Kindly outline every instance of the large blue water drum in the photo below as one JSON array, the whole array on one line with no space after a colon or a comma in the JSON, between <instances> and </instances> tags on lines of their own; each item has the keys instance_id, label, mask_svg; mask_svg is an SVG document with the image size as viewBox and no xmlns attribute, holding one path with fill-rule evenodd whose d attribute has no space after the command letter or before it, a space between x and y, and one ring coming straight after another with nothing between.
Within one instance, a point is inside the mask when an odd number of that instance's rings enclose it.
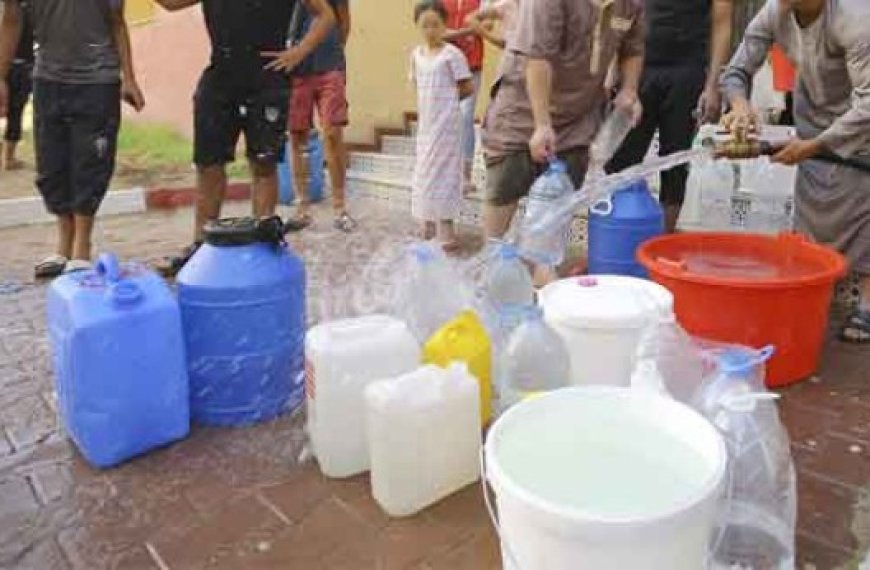
<instances>
[{"instance_id":1,"label":"large blue water drum","mask_svg":"<svg viewBox=\"0 0 870 570\"><path fill-rule=\"evenodd\" d=\"M283 242L280 233L250 218L217 221L206 227L205 242L177 276L177 283L186 343L191 390L191 412L194 421L202 424L230 426L248 425L273 418L300 405L304 395L305 273L303 263Z\"/></svg>"},{"instance_id":2,"label":"large blue water drum","mask_svg":"<svg viewBox=\"0 0 870 570\"><path fill-rule=\"evenodd\" d=\"M657 200L651 194L645 180L638 180L614 193L610 201L612 208L605 202L596 205L590 210L588 236L589 274L607 274L640 277L648 277L647 271L636 261L636 252L641 244L654 237L661 235L664 231L663 211Z\"/></svg>"},{"instance_id":3,"label":"large blue water drum","mask_svg":"<svg viewBox=\"0 0 870 570\"><path fill-rule=\"evenodd\" d=\"M324 200L324 188L325 184L324 169L324 155L322 143L317 131L312 130L304 152L306 160L309 200L314 203ZM288 205L292 204L295 199L292 153L292 146L289 140L286 145L284 158L278 165L279 191L280 203Z\"/></svg>"},{"instance_id":4,"label":"large blue water drum","mask_svg":"<svg viewBox=\"0 0 870 570\"><path fill-rule=\"evenodd\" d=\"M120 265L114 256L104 255L94 269L61 276L49 288L47 303L48 326L52 348L59 408L65 428L85 458L96 467L108 467L186 436L189 431L188 381L180 314L176 299L164 281L142 266L131 264Z\"/></svg>"}]
</instances>

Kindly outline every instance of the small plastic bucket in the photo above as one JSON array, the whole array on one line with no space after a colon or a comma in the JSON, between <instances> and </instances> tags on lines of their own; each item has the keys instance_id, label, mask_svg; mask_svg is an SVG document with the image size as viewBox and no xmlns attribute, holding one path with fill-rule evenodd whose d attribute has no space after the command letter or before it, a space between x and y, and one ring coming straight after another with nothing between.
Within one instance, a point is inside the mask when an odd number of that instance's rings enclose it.
<instances>
[{"instance_id":1,"label":"small plastic bucket","mask_svg":"<svg viewBox=\"0 0 870 570\"><path fill-rule=\"evenodd\" d=\"M687 233L656 238L643 245L638 252L639 261L649 269L651 278L674 293L676 314L680 323L689 333L702 338L748 346L775 345L778 351L768 364L767 385L773 387L787 385L809 377L816 371L821 356L835 284L846 272L846 259L832 249L812 243L797 234L782 234L778 236L722 233Z\"/></svg>"},{"instance_id":2,"label":"small plastic bucket","mask_svg":"<svg viewBox=\"0 0 870 570\"><path fill-rule=\"evenodd\" d=\"M484 475L495 491L504 567L509 570L662 570L695 570L703 568L713 532L727 461L726 447L719 433L700 414L672 399L624 388L593 386L557 390L516 405L494 422L484 447Z\"/></svg>"}]
</instances>

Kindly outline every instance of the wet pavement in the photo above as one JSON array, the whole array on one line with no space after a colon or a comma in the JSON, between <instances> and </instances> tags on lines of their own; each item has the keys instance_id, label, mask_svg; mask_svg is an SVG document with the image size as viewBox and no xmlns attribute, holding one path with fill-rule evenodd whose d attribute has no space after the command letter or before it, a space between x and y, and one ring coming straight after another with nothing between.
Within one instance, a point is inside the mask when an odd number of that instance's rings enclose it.
<instances>
[{"instance_id":1,"label":"wet pavement","mask_svg":"<svg viewBox=\"0 0 870 570\"><path fill-rule=\"evenodd\" d=\"M499 567L498 548L477 486L473 486L413 518L392 521L373 503L365 476L328 482L305 456L301 417L296 415L248 429L194 429L189 439L107 471L96 471L85 464L58 428L52 392L51 367L43 317L45 286L28 281L32 263L51 249L53 228L40 226L0 231L0 325L0 568L56 569L123 569L272 568L482 570ZM870 546L870 349L830 342L819 377L784 392L781 409L791 436L799 477L800 517L798 537L799 569L857 568ZM380 305L376 286L351 300L336 301L366 270L373 251L376 258L398 240L411 239L408 221L362 208L360 232L347 237L332 230L328 218L321 215L315 228L292 240L306 258L309 272L312 317L367 311ZM109 246L124 258L153 259L181 248L189 234L190 211L105 219L98 229L98 245Z\"/></svg>"}]
</instances>

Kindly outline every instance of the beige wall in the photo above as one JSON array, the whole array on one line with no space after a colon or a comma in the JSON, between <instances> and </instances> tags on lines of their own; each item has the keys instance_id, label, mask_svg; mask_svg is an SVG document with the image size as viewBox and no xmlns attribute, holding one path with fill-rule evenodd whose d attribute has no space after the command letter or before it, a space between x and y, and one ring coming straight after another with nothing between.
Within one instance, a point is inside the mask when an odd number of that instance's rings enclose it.
<instances>
[{"instance_id":1,"label":"beige wall","mask_svg":"<svg viewBox=\"0 0 870 570\"><path fill-rule=\"evenodd\" d=\"M372 144L375 127L401 127L404 113L415 110L414 92L407 80L407 68L410 51L418 41L418 34L412 20L410 0L359 0L351 3L353 28L348 50L348 97L350 102L351 118L348 141ZM148 101L145 113L133 119L169 124L188 136L192 134L192 93L198 77L208 58L207 40L200 8L194 8L172 15L159 9L149 23L133 28L132 37L139 78ZM500 57L497 49L487 51L487 70L479 103L479 113L484 109L494 66Z\"/></svg>"},{"instance_id":2,"label":"beige wall","mask_svg":"<svg viewBox=\"0 0 870 570\"><path fill-rule=\"evenodd\" d=\"M348 48L348 95L351 107L351 125L347 138L353 142L368 143L373 142L374 127L401 127L403 114L416 108L414 93L407 80L407 69L411 50L419 41L419 36L412 20L412 2L408 0L362 0L352 4L352 33ZM497 49L488 49L484 81L478 108L479 116L483 112L494 73L500 54Z\"/></svg>"}]
</instances>

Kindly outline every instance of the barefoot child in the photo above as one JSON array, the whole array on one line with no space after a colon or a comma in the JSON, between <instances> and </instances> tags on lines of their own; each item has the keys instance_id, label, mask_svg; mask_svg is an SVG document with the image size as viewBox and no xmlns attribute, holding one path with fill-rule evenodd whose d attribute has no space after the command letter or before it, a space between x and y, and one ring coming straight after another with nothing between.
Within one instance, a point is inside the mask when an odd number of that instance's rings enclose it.
<instances>
[{"instance_id":1,"label":"barefoot child","mask_svg":"<svg viewBox=\"0 0 870 570\"><path fill-rule=\"evenodd\" d=\"M9 69L7 77L8 91L8 106L4 138L3 169L8 171L19 170L25 165L17 156L16 152L22 137L22 128L25 110L32 91L32 75L34 59L34 41L32 24L26 1L22 1L22 22L20 36L16 53Z\"/></svg>"},{"instance_id":2,"label":"barefoot child","mask_svg":"<svg viewBox=\"0 0 870 570\"><path fill-rule=\"evenodd\" d=\"M445 42L447 11L440 0L422 0L415 6L414 17L424 42L413 51L411 61L411 77L417 90L418 106L418 124L416 158L412 187L412 216L424 223L423 234L424 239L438 238L446 252L455 252L459 246L453 220L459 217L462 195L462 141L460 101L473 93L472 77L467 61L459 48Z\"/></svg>"}]
</instances>

